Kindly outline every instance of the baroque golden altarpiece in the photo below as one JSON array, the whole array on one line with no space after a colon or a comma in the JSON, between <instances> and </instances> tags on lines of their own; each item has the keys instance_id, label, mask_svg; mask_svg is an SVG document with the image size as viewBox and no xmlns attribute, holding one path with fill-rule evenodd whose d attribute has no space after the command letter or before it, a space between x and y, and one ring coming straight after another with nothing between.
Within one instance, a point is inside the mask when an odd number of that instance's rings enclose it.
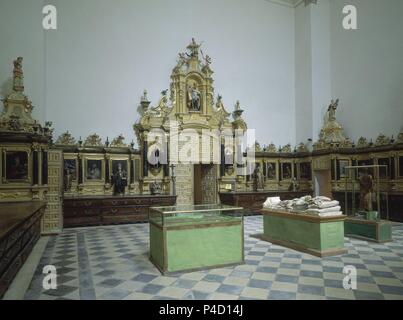
<instances>
[{"instance_id":1,"label":"baroque golden altarpiece","mask_svg":"<svg viewBox=\"0 0 403 320\"><path fill-rule=\"evenodd\" d=\"M382 189L392 198L389 203L396 206L397 221L403 213L398 209L403 201L403 130L395 139L380 134L375 143L362 137L355 143L345 137L343 127L335 120L339 101L332 101L327 110L323 127L311 151L303 142L294 148L289 144L280 148L274 145L262 146L257 142L252 146L254 153L257 171L244 174L249 164L240 165L224 163L227 152L233 155L240 151L240 145L236 143L229 147L223 143L225 134L235 135L236 131L244 132L249 128L242 117L243 109L237 101L231 114L224 105L223 98L214 91L211 58L203 55L199 44L192 40L185 53L179 53L178 61L171 74L170 90L162 91L160 101L152 107L145 90L139 105L140 119L133 126L139 149L134 148L134 142L127 144L122 135L104 142L96 133L77 141L68 131L52 142L53 127L50 121L43 126L32 118L32 104L24 93L22 58L15 59L13 74L13 90L4 100L4 109L0 118L0 202L30 201L45 200L47 205L42 227L44 233L56 233L62 229L62 198L87 196L140 195L177 194L177 204L207 204L220 202L220 194L233 193L295 192L308 193L316 192L338 198L344 190L345 167L353 165L387 165L387 170L381 176ZM186 158L189 149L208 150L208 154L200 152L196 162L178 163L172 157L173 151L159 148L162 141L175 150L180 159ZM172 141L173 137L190 129L197 134ZM166 162L149 163L150 154L157 154L158 159L165 158ZM223 134L206 138L202 135L203 131L217 132Z\"/></svg>"}]
</instances>

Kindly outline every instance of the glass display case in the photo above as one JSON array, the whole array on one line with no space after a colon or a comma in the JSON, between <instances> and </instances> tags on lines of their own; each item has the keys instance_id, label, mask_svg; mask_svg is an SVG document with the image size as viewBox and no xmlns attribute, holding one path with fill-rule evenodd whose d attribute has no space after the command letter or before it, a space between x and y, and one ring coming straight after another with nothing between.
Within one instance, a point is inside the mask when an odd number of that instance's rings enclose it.
<instances>
[{"instance_id":1,"label":"glass display case","mask_svg":"<svg viewBox=\"0 0 403 320\"><path fill-rule=\"evenodd\" d=\"M382 172L387 171L387 166L381 165L364 165L362 166L349 166L345 167L345 197L344 210L345 214L351 217L361 217L370 220L380 220L382 215L388 220L389 215L388 204L388 196L387 189L383 188L381 183L380 174Z\"/></svg>"},{"instance_id":2,"label":"glass display case","mask_svg":"<svg viewBox=\"0 0 403 320\"><path fill-rule=\"evenodd\" d=\"M163 274L167 273L219 267L243 263L244 255L243 208L223 205L183 205L185 206L151 207L149 212L150 234L150 260Z\"/></svg>"},{"instance_id":3,"label":"glass display case","mask_svg":"<svg viewBox=\"0 0 403 320\"><path fill-rule=\"evenodd\" d=\"M377 242L387 242L392 241L392 236L391 223L388 221L389 217L388 191L382 183L382 176L388 175L388 167L385 165L362 165L360 166L349 166L345 167L346 172L345 179L345 192L344 207L345 213L348 217L345 223L345 234L349 236ZM387 220L382 220L383 216Z\"/></svg>"}]
</instances>

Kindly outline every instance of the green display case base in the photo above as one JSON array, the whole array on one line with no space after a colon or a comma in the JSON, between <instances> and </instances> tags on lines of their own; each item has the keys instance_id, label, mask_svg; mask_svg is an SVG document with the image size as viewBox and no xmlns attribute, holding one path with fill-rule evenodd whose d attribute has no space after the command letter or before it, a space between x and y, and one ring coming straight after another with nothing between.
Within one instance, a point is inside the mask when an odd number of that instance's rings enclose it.
<instances>
[{"instance_id":1,"label":"green display case base","mask_svg":"<svg viewBox=\"0 0 403 320\"><path fill-rule=\"evenodd\" d=\"M165 227L161 227L151 222L150 225L150 260L162 274L169 274L198 271L208 269L239 265L244 263L244 246L243 223L242 219L233 221L221 222L202 224L193 224L189 223L185 225Z\"/></svg>"},{"instance_id":2,"label":"green display case base","mask_svg":"<svg viewBox=\"0 0 403 320\"><path fill-rule=\"evenodd\" d=\"M215 265L204 267L193 268L180 270L178 271L170 271L164 270L155 262L151 256L150 255L149 259L151 263L155 266L162 275L167 276L172 276L179 275L185 273L189 273L207 270L222 268L230 267L234 267L245 264L244 261L235 263L229 263L225 264Z\"/></svg>"},{"instance_id":3,"label":"green display case base","mask_svg":"<svg viewBox=\"0 0 403 320\"><path fill-rule=\"evenodd\" d=\"M340 255L347 253L348 251L344 246L344 223L346 216L343 215L331 217L325 217L313 216L305 214L272 209L261 209L263 216L263 232L262 239L272 243L310 254L315 256L322 257Z\"/></svg>"},{"instance_id":4,"label":"green display case base","mask_svg":"<svg viewBox=\"0 0 403 320\"><path fill-rule=\"evenodd\" d=\"M375 221L373 220L367 220L360 218L352 217L348 217L345 222L345 235L349 237L356 238L367 241L382 243L391 242L393 241L392 236L392 223L388 221L382 220Z\"/></svg>"},{"instance_id":5,"label":"green display case base","mask_svg":"<svg viewBox=\"0 0 403 320\"><path fill-rule=\"evenodd\" d=\"M258 238L264 241L267 241L273 244L279 245L285 247L301 252L307 253L318 257L325 257L341 255L348 253L348 250L344 248L324 250L319 250L307 247L300 244L295 243L287 241L275 239L268 236L263 235L265 234L261 234L256 236Z\"/></svg>"}]
</instances>

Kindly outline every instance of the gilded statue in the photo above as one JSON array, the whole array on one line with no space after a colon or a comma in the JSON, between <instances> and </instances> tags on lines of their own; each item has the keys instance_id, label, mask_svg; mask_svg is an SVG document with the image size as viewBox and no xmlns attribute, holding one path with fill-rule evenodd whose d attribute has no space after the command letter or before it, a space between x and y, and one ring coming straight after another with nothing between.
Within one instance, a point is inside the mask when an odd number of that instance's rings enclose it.
<instances>
[{"instance_id":1,"label":"gilded statue","mask_svg":"<svg viewBox=\"0 0 403 320\"><path fill-rule=\"evenodd\" d=\"M114 138L111 144L111 147L124 147L128 146L124 143L125 138L124 138L123 134L120 134L118 137Z\"/></svg>"}]
</instances>

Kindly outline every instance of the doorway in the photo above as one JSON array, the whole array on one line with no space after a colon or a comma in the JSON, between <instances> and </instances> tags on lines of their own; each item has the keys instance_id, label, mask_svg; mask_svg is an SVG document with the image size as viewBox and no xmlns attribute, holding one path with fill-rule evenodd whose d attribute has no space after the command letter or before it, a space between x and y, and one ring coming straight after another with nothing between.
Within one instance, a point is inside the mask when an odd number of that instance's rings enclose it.
<instances>
[{"instance_id":1,"label":"doorway","mask_svg":"<svg viewBox=\"0 0 403 320\"><path fill-rule=\"evenodd\" d=\"M324 196L330 198L332 198L332 194L331 175L331 171L329 170L317 170L319 171L314 171L315 181L315 186L314 188L316 197L317 196Z\"/></svg>"},{"instance_id":2,"label":"doorway","mask_svg":"<svg viewBox=\"0 0 403 320\"><path fill-rule=\"evenodd\" d=\"M217 201L217 166L213 164L195 164L193 172L193 190L194 194L193 196L195 205L206 204L215 204Z\"/></svg>"}]
</instances>

